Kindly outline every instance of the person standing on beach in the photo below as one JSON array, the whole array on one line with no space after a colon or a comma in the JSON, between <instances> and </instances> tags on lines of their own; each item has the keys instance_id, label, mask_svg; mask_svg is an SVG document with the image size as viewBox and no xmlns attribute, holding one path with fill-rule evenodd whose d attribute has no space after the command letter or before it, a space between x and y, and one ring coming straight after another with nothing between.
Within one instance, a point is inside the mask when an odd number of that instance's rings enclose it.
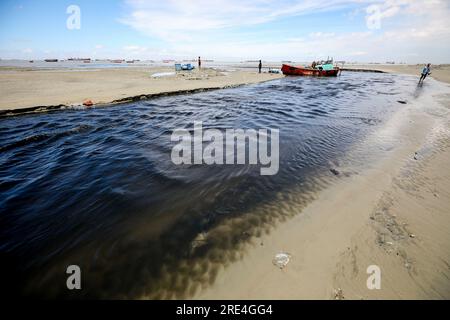
<instances>
[{"instance_id":1,"label":"person standing on beach","mask_svg":"<svg viewBox=\"0 0 450 320\"><path fill-rule=\"evenodd\" d=\"M263 61L259 60L259 64L258 69L259 67L259 73L261 73L262 69L262 62Z\"/></svg>"},{"instance_id":2,"label":"person standing on beach","mask_svg":"<svg viewBox=\"0 0 450 320\"><path fill-rule=\"evenodd\" d=\"M201 58L199 55L198 60L198 68L201 69Z\"/></svg>"},{"instance_id":3,"label":"person standing on beach","mask_svg":"<svg viewBox=\"0 0 450 320\"><path fill-rule=\"evenodd\" d=\"M424 81L427 76L431 74L431 64L429 63L423 68L422 72L419 82L419 84Z\"/></svg>"}]
</instances>

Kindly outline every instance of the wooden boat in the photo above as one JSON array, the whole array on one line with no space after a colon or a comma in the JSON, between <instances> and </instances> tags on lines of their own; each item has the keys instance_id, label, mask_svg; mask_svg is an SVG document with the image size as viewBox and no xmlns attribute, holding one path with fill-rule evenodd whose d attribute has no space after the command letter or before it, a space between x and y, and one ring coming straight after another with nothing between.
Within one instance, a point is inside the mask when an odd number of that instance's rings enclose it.
<instances>
[{"instance_id":1,"label":"wooden boat","mask_svg":"<svg viewBox=\"0 0 450 320\"><path fill-rule=\"evenodd\" d=\"M284 75L303 76L317 76L322 77L337 76L340 70L338 67L334 67L333 69L329 70L324 70L319 68L315 68L297 67L289 65L283 64L281 70L282 71Z\"/></svg>"}]
</instances>

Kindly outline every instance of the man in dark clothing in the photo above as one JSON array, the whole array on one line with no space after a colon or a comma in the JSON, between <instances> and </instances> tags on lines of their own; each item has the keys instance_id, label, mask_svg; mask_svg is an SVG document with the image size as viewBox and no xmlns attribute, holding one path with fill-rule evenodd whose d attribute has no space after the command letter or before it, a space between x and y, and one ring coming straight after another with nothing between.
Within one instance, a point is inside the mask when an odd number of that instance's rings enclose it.
<instances>
[{"instance_id":1,"label":"man in dark clothing","mask_svg":"<svg viewBox=\"0 0 450 320\"><path fill-rule=\"evenodd\" d=\"M201 58L199 55L198 60L198 68L201 69Z\"/></svg>"},{"instance_id":2,"label":"man in dark clothing","mask_svg":"<svg viewBox=\"0 0 450 320\"><path fill-rule=\"evenodd\" d=\"M259 60L259 64L258 69L259 67L259 73L261 73L262 67L262 62L263 61Z\"/></svg>"}]
</instances>

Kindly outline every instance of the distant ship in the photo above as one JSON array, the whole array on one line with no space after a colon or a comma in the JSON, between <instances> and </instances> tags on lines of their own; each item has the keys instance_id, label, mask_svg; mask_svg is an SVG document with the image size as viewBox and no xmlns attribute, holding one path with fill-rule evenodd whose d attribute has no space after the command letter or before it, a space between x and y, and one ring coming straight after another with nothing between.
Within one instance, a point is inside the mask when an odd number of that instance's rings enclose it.
<instances>
[{"instance_id":1,"label":"distant ship","mask_svg":"<svg viewBox=\"0 0 450 320\"><path fill-rule=\"evenodd\" d=\"M92 61L91 58L70 58L66 61L76 62L80 62L89 63Z\"/></svg>"},{"instance_id":2,"label":"distant ship","mask_svg":"<svg viewBox=\"0 0 450 320\"><path fill-rule=\"evenodd\" d=\"M46 62L58 62L58 59L47 59L43 60Z\"/></svg>"},{"instance_id":3,"label":"distant ship","mask_svg":"<svg viewBox=\"0 0 450 320\"><path fill-rule=\"evenodd\" d=\"M69 58L68 61L91 61L91 58Z\"/></svg>"}]
</instances>

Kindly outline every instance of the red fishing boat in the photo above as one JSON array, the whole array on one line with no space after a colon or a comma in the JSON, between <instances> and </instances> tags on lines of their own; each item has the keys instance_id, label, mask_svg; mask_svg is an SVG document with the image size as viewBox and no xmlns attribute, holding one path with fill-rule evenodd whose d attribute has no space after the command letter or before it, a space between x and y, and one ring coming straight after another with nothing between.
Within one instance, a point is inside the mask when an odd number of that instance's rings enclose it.
<instances>
[{"instance_id":1,"label":"red fishing boat","mask_svg":"<svg viewBox=\"0 0 450 320\"><path fill-rule=\"evenodd\" d=\"M284 75L305 76L317 76L322 77L337 76L340 70L338 67L333 67L332 69L326 70L319 67L320 68L302 67L297 67L284 64L283 63L281 70L282 71Z\"/></svg>"}]
</instances>

